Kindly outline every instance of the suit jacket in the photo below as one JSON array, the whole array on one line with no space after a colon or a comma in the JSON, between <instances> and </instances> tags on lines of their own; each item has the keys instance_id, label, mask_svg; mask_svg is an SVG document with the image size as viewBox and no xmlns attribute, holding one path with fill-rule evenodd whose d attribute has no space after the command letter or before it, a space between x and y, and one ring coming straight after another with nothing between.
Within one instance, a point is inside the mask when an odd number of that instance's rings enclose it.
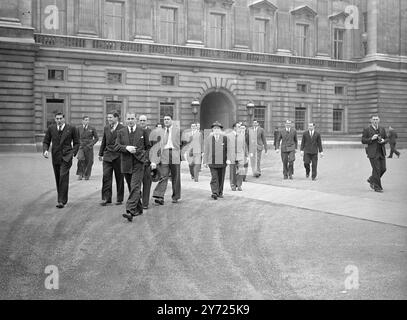
<instances>
[{"instance_id":1,"label":"suit jacket","mask_svg":"<svg viewBox=\"0 0 407 320\"><path fill-rule=\"evenodd\" d=\"M83 149L83 148L88 149L93 149L93 147L97 142L99 138L98 137L97 132L95 128L90 126L87 127L87 130L84 129L83 125L77 127L79 137L80 141L80 148Z\"/></svg>"},{"instance_id":2,"label":"suit jacket","mask_svg":"<svg viewBox=\"0 0 407 320\"><path fill-rule=\"evenodd\" d=\"M398 136L396 132L397 131L391 130L389 132L389 137L388 135L389 141L389 143L393 144L396 143L396 138L397 140Z\"/></svg>"},{"instance_id":3,"label":"suit jacket","mask_svg":"<svg viewBox=\"0 0 407 320\"><path fill-rule=\"evenodd\" d=\"M301 143L300 150L303 151L308 154L316 154L319 152L323 152L322 145L321 136L319 132L314 131L312 138L308 129L303 134Z\"/></svg>"},{"instance_id":4,"label":"suit jacket","mask_svg":"<svg viewBox=\"0 0 407 320\"><path fill-rule=\"evenodd\" d=\"M263 147L267 152L267 142L265 137L265 133L264 129L259 126L256 131L257 131L257 135L255 132L254 128L249 128L249 151L250 153L254 153L258 150L263 150Z\"/></svg>"},{"instance_id":5,"label":"suit jacket","mask_svg":"<svg viewBox=\"0 0 407 320\"><path fill-rule=\"evenodd\" d=\"M130 145L130 134L127 126L117 131L117 136L115 146L115 151L120 152L121 156L121 169L122 173L132 173L133 165L136 164L144 164L146 160L146 155L150 148L150 144L147 131L138 125L137 125L135 130L134 143ZM126 147L131 145L137 147L137 152L134 154L130 153L126 148Z\"/></svg>"},{"instance_id":6,"label":"suit jacket","mask_svg":"<svg viewBox=\"0 0 407 320\"><path fill-rule=\"evenodd\" d=\"M71 161L74 156L78 153L79 146L80 144L78 134L76 128L66 124L60 137L56 124L54 124L49 126L46 132L45 136L43 140L43 152L48 151L51 144L52 144L52 162L55 164L59 164L63 161L67 162Z\"/></svg>"},{"instance_id":7,"label":"suit jacket","mask_svg":"<svg viewBox=\"0 0 407 320\"><path fill-rule=\"evenodd\" d=\"M105 126L101 145L99 151L99 156L102 156L104 161L111 162L119 157L120 157L120 153L115 151L115 145L117 136L117 132L123 128L125 127L122 124L118 123L116 128L112 133L111 130L110 125Z\"/></svg>"},{"instance_id":8,"label":"suit jacket","mask_svg":"<svg viewBox=\"0 0 407 320\"><path fill-rule=\"evenodd\" d=\"M290 152L296 150L298 146L297 133L295 129L291 128L289 134L286 129L281 130L279 136L277 140L276 148L277 150L280 146L280 140L281 142L281 152Z\"/></svg>"},{"instance_id":9,"label":"suit jacket","mask_svg":"<svg viewBox=\"0 0 407 320\"><path fill-rule=\"evenodd\" d=\"M154 129L154 138L152 135L151 140L154 144L153 149L152 147L153 152L150 152L150 162L157 164L161 163L168 164L169 162L169 153L168 149L165 149L164 140L165 132L165 128L161 129ZM179 128L172 126L172 142L173 146L172 153L172 158L173 164L180 164L181 154L181 133Z\"/></svg>"},{"instance_id":10,"label":"suit jacket","mask_svg":"<svg viewBox=\"0 0 407 320\"><path fill-rule=\"evenodd\" d=\"M226 135L227 137L227 157L232 163L232 164L236 162L237 161L245 161L248 153L248 148L246 136L245 134L239 134L235 135L235 131L233 131Z\"/></svg>"},{"instance_id":11,"label":"suit jacket","mask_svg":"<svg viewBox=\"0 0 407 320\"><path fill-rule=\"evenodd\" d=\"M370 126L364 129L361 140L362 144L366 144L367 145L366 150L367 156L370 158L375 158L375 157L380 155L385 156L386 154L385 144L388 142L388 138L385 129L379 126L377 131L374 129L372 125L370 125ZM380 144L377 139L373 140L371 139L374 134L378 134L385 140L384 143Z\"/></svg>"},{"instance_id":12,"label":"suit jacket","mask_svg":"<svg viewBox=\"0 0 407 320\"><path fill-rule=\"evenodd\" d=\"M213 134L211 134L205 139L204 156L203 163L207 165L212 168L219 168L226 167L227 155L227 138L225 134L221 134L217 142Z\"/></svg>"}]
</instances>

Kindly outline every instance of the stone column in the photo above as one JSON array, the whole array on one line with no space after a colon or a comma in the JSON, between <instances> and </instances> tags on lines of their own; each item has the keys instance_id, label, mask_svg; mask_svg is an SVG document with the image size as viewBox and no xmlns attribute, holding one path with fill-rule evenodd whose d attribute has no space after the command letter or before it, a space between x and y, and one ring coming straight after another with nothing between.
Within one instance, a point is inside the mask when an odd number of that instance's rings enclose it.
<instances>
[{"instance_id":1,"label":"stone column","mask_svg":"<svg viewBox=\"0 0 407 320\"><path fill-rule=\"evenodd\" d=\"M135 31L134 40L138 42L153 42L153 30L152 7L152 1L148 0L136 0L135 11Z\"/></svg>"},{"instance_id":2,"label":"stone column","mask_svg":"<svg viewBox=\"0 0 407 320\"><path fill-rule=\"evenodd\" d=\"M237 0L235 4L234 9L235 14L234 15L235 19L234 23L235 27L234 44L234 50L243 50L248 51L250 47L250 43L249 42L250 36L249 32L250 28L249 26L250 22L249 8L248 8L246 0Z\"/></svg>"},{"instance_id":3,"label":"stone column","mask_svg":"<svg viewBox=\"0 0 407 320\"><path fill-rule=\"evenodd\" d=\"M317 52L316 56L319 58L330 58L330 54L329 50L330 46L329 42L330 40L330 27L328 15L328 0L317 0L317 10L318 15L317 20Z\"/></svg>"},{"instance_id":4,"label":"stone column","mask_svg":"<svg viewBox=\"0 0 407 320\"><path fill-rule=\"evenodd\" d=\"M187 8L187 37L186 46L194 46L203 47L204 45L203 33L204 24L203 26L204 14L204 0L189 0L186 2Z\"/></svg>"},{"instance_id":5,"label":"stone column","mask_svg":"<svg viewBox=\"0 0 407 320\"><path fill-rule=\"evenodd\" d=\"M370 0L368 1L367 1L368 23L368 55L373 55L377 53L377 49L378 29L378 0Z\"/></svg>"},{"instance_id":6,"label":"stone column","mask_svg":"<svg viewBox=\"0 0 407 320\"><path fill-rule=\"evenodd\" d=\"M279 10L277 13L277 54L291 55L292 54L291 49L291 43L290 32L291 28L290 24L291 20L291 15L288 11Z\"/></svg>"}]
</instances>

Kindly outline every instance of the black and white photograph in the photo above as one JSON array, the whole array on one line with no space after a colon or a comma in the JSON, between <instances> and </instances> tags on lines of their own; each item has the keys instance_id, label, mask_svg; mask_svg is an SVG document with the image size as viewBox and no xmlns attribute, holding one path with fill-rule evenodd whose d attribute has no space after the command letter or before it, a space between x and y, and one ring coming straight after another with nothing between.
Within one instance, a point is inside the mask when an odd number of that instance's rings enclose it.
<instances>
[{"instance_id":1,"label":"black and white photograph","mask_svg":"<svg viewBox=\"0 0 407 320\"><path fill-rule=\"evenodd\" d=\"M249 301L302 300L407 300L407 0L0 0L0 300L107 300L158 301L158 306L148 311L152 318L227 315L229 319L255 317ZM186 301L202 302L199 309L187 305ZM223 301L221 309L210 302Z\"/></svg>"}]
</instances>

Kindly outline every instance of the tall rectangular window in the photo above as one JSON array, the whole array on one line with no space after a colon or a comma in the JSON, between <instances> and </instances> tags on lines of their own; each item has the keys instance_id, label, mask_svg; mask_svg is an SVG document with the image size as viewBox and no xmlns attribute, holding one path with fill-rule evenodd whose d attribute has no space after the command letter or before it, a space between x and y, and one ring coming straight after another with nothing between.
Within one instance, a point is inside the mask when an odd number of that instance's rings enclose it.
<instances>
[{"instance_id":1,"label":"tall rectangular window","mask_svg":"<svg viewBox=\"0 0 407 320\"><path fill-rule=\"evenodd\" d=\"M367 33L368 27L368 16L367 12L364 12L363 15L363 33Z\"/></svg>"},{"instance_id":2,"label":"tall rectangular window","mask_svg":"<svg viewBox=\"0 0 407 320\"><path fill-rule=\"evenodd\" d=\"M334 108L333 111L333 131L339 132L337 131L343 131L343 118L344 112L343 114L343 109L338 108Z\"/></svg>"},{"instance_id":3,"label":"tall rectangular window","mask_svg":"<svg viewBox=\"0 0 407 320\"><path fill-rule=\"evenodd\" d=\"M45 125L45 129L49 127L51 125L55 123L55 115L60 112L64 113L64 108L65 102L64 104L64 99L46 99L46 114Z\"/></svg>"},{"instance_id":4,"label":"tall rectangular window","mask_svg":"<svg viewBox=\"0 0 407 320\"><path fill-rule=\"evenodd\" d=\"M344 31L345 30L336 28L335 30L334 28L334 42L333 46L334 52L334 59L341 60L342 60L344 55L343 54L344 35Z\"/></svg>"},{"instance_id":5,"label":"tall rectangular window","mask_svg":"<svg viewBox=\"0 0 407 320\"><path fill-rule=\"evenodd\" d=\"M268 46L267 39L268 31L267 33L268 25L268 21L263 19L255 19L254 23L253 38L253 50L257 52L266 52Z\"/></svg>"},{"instance_id":6,"label":"tall rectangular window","mask_svg":"<svg viewBox=\"0 0 407 320\"><path fill-rule=\"evenodd\" d=\"M211 13L210 16L209 37L209 47L214 48L222 49L225 45L225 17L223 14L219 14Z\"/></svg>"},{"instance_id":7,"label":"tall rectangular window","mask_svg":"<svg viewBox=\"0 0 407 320\"><path fill-rule=\"evenodd\" d=\"M265 128L265 110L266 110L265 106L256 106L254 109L254 120L257 120L259 124L262 128Z\"/></svg>"},{"instance_id":8,"label":"tall rectangular window","mask_svg":"<svg viewBox=\"0 0 407 320\"><path fill-rule=\"evenodd\" d=\"M174 118L174 103L164 102L160 102L160 107L159 122L163 124L164 122L163 120L165 115L170 115L173 120Z\"/></svg>"},{"instance_id":9,"label":"tall rectangular window","mask_svg":"<svg viewBox=\"0 0 407 320\"><path fill-rule=\"evenodd\" d=\"M305 130L306 118L306 108L304 107L296 107L295 110L295 129L298 130Z\"/></svg>"},{"instance_id":10,"label":"tall rectangular window","mask_svg":"<svg viewBox=\"0 0 407 320\"><path fill-rule=\"evenodd\" d=\"M104 38L109 39L120 40L124 40L124 20L123 3L119 2L110 1L106 1L104 7Z\"/></svg>"},{"instance_id":11,"label":"tall rectangular window","mask_svg":"<svg viewBox=\"0 0 407 320\"><path fill-rule=\"evenodd\" d=\"M176 44L177 30L177 9L173 8L161 7L160 10L160 40L159 38L160 43L171 44Z\"/></svg>"},{"instance_id":12,"label":"tall rectangular window","mask_svg":"<svg viewBox=\"0 0 407 320\"><path fill-rule=\"evenodd\" d=\"M295 45L296 54L299 56L307 56L308 54L308 25L302 24L296 24L295 32L295 36L296 40Z\"/></svg>"}]
</instances>

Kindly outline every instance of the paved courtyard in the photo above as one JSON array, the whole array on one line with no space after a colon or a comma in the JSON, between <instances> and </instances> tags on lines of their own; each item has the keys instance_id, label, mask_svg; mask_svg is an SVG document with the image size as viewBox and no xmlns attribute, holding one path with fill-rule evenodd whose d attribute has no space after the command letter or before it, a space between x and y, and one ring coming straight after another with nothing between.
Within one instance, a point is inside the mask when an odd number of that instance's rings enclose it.
<instances>
[{"instance_id":1,"label":"paved courtyard","mask_svg":"<svg viewBox=\"0 0 407 320\"><path fill-rule=\"evenodd\" d=\"M370 166L363 149L326 149L324 158L319 161L319 173L317 182L306 179L299 153L295 165L294 180L283 180L280 156L273 151L265 155L262 176L257 179L250 176L240 192L232 192L226 179L225 199L210 200L209 169L204 169L199 183L191 181L183 162L182 199L177 205L170 202L171 184L168 191L165 206L153 206L131 223L121 217L124 206L101 207L99 203L102 174L101 163L96 158L91 181L76 181L76 158L72 167L68 206L61 210L55 208L56 194L51 161L43 159L40 153L0 153L0 299L407 299L407 293L407 154L403 149L401 158L387 159L388 170L383 179L384 194L372 192L366 180L370 173ZM59 290L45 289L45 267L55 265L59 272ZM351 276L357 282L358 288L345 286Z\"/></svg>"}]
</instances>

